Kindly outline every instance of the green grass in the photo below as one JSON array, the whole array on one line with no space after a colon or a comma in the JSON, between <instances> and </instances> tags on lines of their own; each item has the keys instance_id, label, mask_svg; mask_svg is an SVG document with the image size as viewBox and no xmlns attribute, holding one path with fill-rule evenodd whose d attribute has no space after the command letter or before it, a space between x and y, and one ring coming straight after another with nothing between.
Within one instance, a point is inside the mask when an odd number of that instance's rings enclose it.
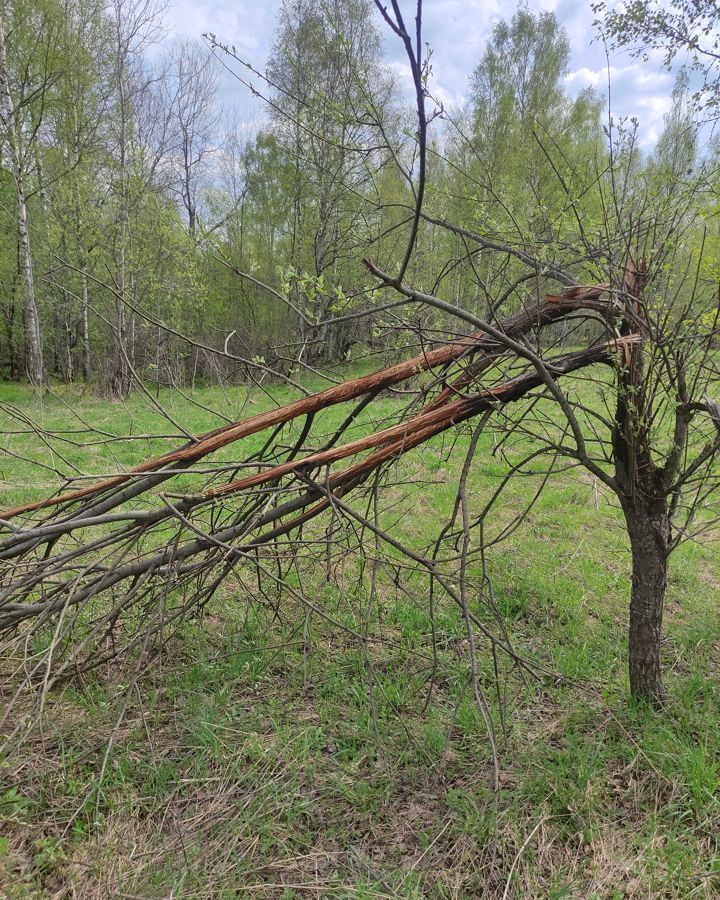
<instances>
[{"instance_id":1,"label":"green grass","mask_svg":"<svg viewBox=\"0 0 720 900\"><path fill-rule=\"evenodd\" d=\"M189 621L133 682L135 660L109 667L52 695L42 723L22 752L0 762L0 896L11 898L94 897L587 898L720 897L720 684L718 679L720 562L714 545L685 544L672 558L664 652L671 701L660 715L627 701L626 636L629 558L621 517L608 495L578 470L555 476L520 528L489 552L487 562L496 601L515 648L556 674L524 683L503 658L497 695L492 656L482 647L477 666L497 734L501 789L493 791L491 750L482 716L467 686L469 658L463 623L455 606L439 598L434 620L438 654L432 700L426 705L431 659L427 579L408 571L380 571L372 642L366 647L285 593L275 616L276 586L265 584L268 599L259 599L253 574L241 572L199 620ZM415 549L428 546L451 510L468 433L463 430L451 457L449 436L406 456L397 467L381 523ZM140 396L114 406L63 387L38 401L22 386L2 385L0 427L7 432L19 427L7 404L47 429L80 428L76 416L113 435L167 433L168 425ZM73 465L87 475L115 471L179 443L160 438L82 446L5 433L3 448L66 473ZM370 596L357 559L333 561L329 579L317 561L301 556L298 569L314 602L331 618L362 632ZM40 498L63 484L61 476L6 453L0 457L0 506ZM235 418L292 398L288 391L274 387L269 396L239 388L195 390L193 399ZM468 485L471 507L479 509L508 469L490 431L481 438ZM514 519L536 487L534 478L517 479L487 526L490 538ZM196 433L218 426L222 419L164 391L159 398L175 418ZM495 624L479 597L480 567L474 562L470 574L474 610ZM240 459L263 442L259 435L222 452L224 460ZM373 406L375 418L391 414L402 401L389 395ZM348 412L339 408L325 414L318 427L329 429ZM527 446L517 445L507 455L518 459ZM369 428L370 412L357 425Z\"/></svg>"}]
</instances>

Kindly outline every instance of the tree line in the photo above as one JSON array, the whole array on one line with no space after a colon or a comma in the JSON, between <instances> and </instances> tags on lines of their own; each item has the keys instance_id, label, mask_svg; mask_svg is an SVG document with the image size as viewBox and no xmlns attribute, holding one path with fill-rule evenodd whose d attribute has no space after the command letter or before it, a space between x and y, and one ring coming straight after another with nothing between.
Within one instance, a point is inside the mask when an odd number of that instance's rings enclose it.
<instances>
[{"instance_id":1,"label":"tree line","mask_svg":"<svg viewBox=\"0 0 720 900\"><path fill-rule=\"evenodd\" d=\"M392 356L421 328L441 336L454 326L437 310L398 315L386 308L361 260L368 255L385 267L406 244L417 200L418 143L412 102L384 62L380 18L369 0L284 0L267 68L257 72L218 36L164 44L164 8L154 0L24 0L4 4L0 16L0 179L2 247L0 258L0 373L7 379L89 381L106 397L125 398L136 383L175 384L265 378L335 364L368 347ZM713 211L717 196L713 148L698 159L697 122L687 75L679 77L664 132L650 155L638 149L638 122L614 120L592 89L571 98L564 86L571 46L553 13L534 14L522 7L507 21L498 22L470 78L467 104L461 109L432 108L422 211L406 276L439 296L483 317L518 308L561 271L599 281L603 274L598 252L618 241L619 225L608 198L645 195L649 206L693 219L682 235L686 252L715 241ZM251 132L220 102L218 57L263 99L264 115ZM429 90L429 62L420 76ZM675 201L692 195L692 209Z\"/></svg>"},{"instance_id":2,"label":"tree line","mask_svg":"<svg viewBox=\"0 0 720 900\"><path fill-rule=\"evenodd\" d=\"M262 73L211 34L204 45L181 44L152 66L148 48L160 29L160 11L144 2L99 9L92 16L34 7L35 29L4 17L0 46L7 227L13 236L5 296L7 370L39 387L50 377L91 380L105 395L121 399L134 387L212 380L284 378L306 397L189 438L190 442L88 486L69 474L54 496L4 510L6 577L0 631L92 602L107 593L116 598L95 626L104 637L137 602L146 610L180 586L173 622L206 603L236 562L263 566L258 547L278 551L278 584L285 585L283 540L326 511L351 520L422 569L462 608L472 641L472 619L464 596L467 565L485 554L484 525L511 481L526 474L540 478L510 530L520 526L555 469L581 467L621 508L633 559L629 614L629 673L632 694L663 703L661 637L669 558L676 547L717 529L720 449L717 148L700 142L701 117L713 119L718 87L711 55L697 52L695 6L677 5L681 20L643 18L653 4L633 4L627 18L605 17L609 42L651 32L689 52L691 65L678 76L663 132L651 154L640 152L637 121L616 119L590 89L572 98L563 87L571 48L554 15L520 9L496 25L475 69L464 109L446 109L432 96L431 57L421 38L422 2L410 29L399 4L289 0L282 6L269 65ZM343 499L388 472L400 454L475 418L452 514L425 557L405 546ZM464 483L482 430L493 418L499 454L516 447L501 485L478 515L470 514ZM217 55L265 101L268 116L248 140L217 109ZM262 431L268 438L229 474L221 460L202 471L205 482L195 494L157 494L156 488L223 447ZM385 389L408 383L406 402L359 439L347 440L357 416ZM415 108L383 64L380 23L405 46ZM387 363L369 375L335 380L331 367L364 348ZM314 414L349 400L357 403L331 435L318 433ZM311 394L297 377L308 368L336 385ZM70 548L61 539L88 528L101 529ZM283 427L297 418L304 424L289 443ZM444 546L453 575L438 568ZM73 617L62 632L72 646ZM330 475L328 465L355 459ZM452 595L458 569L462 592Z\"/></svg>"}]
</instances>

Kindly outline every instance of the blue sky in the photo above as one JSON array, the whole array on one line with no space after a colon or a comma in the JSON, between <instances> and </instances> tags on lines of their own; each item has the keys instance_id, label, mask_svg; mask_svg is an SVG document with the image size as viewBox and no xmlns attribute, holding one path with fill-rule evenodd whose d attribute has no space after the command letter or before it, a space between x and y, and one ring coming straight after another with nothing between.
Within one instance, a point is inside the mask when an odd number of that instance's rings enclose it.
<instances>
[{"instance_id":1,"label":"blue sky","mask_svg":"<svg viewBox=\"0 0 720 900\"><path fill-rule=\"evenodd\" d=\"M469 75L478 62L495 21L512 17L517 5L496 0L424 0L424 37L433 49L434 94L447 105L461 103L467 89ZM276 0L201 0L174 0L167 13L169 37L199 37L205 32L214 33L221 42L235 45L239 55L258 68L263 69L268 55L280 1ZM674 76L663 69L658 57L642 63L625 52L611 55L609 68L613 112L616 116L633 115L639 118L641 145L647 149L652 147L663 127L663 117L669 108ZM602 44L597 40L590 3L577 0L528 0L530 10L552 10L567 30L571 45L571 57L567 81L568 89L572 94L591 84L600 94L607 95L608 64ZM260 103L226 72L220 81L224 106L235 106L242 122L258 121L263 115ZM386 39L387 62L405 83L409 83L409 73L399 41L390 34ZM414 13L414 3L400 0L409 20Z\"/></svg>"}]
</instances>

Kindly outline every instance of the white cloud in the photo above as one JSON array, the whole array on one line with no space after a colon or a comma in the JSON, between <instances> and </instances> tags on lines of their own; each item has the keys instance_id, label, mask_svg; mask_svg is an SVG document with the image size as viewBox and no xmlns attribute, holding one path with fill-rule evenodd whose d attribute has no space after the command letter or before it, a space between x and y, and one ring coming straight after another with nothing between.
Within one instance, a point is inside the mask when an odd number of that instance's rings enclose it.
<instances>
[{"instance_id":1,"label":"white cloud","mask_svg":"<svg viewBox=\"0 0 720 900\"><path fill-rule=\"evenodd\" d=\"M651 116L656 117L665 115L669 110L671 106L671 99L665 95L657 95L655 96L650 96L638 99L638 107L642 110L646 110Z\"/></svg>"},{"instance_id":2,"label":"white cloud","mask_svg":"<svg viewBox=\"0 0 720 900\"><path fill-rule=\"evenodd\" d=\"M638 90L650 86L656 89L662 85L670 94L672 89L673 76L667 72L648 71L641 63L633 63L625 66L606 65L596 69L591 69L585 66L567 73L565 80L567 84L582 87L590 86L601 89L606 87L609 78L611 85L620 82L631 84Z\"/></svg>"},{"instance_id":3,"label":"white cloud","mask_svg":"<svg viewBox=\"0 0 720 900\"><path fill-rule=\"evenodd\" d=\"M565 76L565 80L568 85L575 86L580 88L589 87L598 88L601 83L607 83L608 72L607 69L603 70L593 70L586 67L581 68L570 72Z\"/></svg>"},{"instance_id":4,"label":"white cloud","mask_svg":"<svg viewBox=\"0 0 720 900\"><path fill-rule=\"evenodd\" d=\"M462 104L467 91L469 78L497 21L511 16L516 9L501 0L426 0L424 11L424 38L433 49L431 86L434 96L448 107ZM213 2L209 0L177 0L168 15L171 34L183 37L199 37L205 32L215 33L220 41L237 46L239 54L261 70L264 66L271 46L280 0L242 0ZM662 127L662 117L669 107L673 76L664 70L656 53L647 64L633 59L626 53L614 55L610 62L613 113L617 115L637 115L640 120L641 143L651 147ZM531 11L552 10L568 32L571 51L570 70L566 78L566 86L572 93L591 86L601 94L607 93L608 66L604 48L593 26L594 15L587 0L528 0ZM384 27L384 42L388 69L394 72L406 96L411 99L414 92L409 68L400 42ZM244 114L249 114L254 102L249 92L227 72L222 79L221 90L225 105L240 105ZM404 11L409 24L414 14L414 4L403 0Z\"/></svg>"},{"instance_id":5,"label":"white cloud","mask_svg":"<svg viewBox=\"0 0 720 900\"><path fill-rule=\"evenodd\" d=\"M234 45L239 51L257 53L264 57L268 49L277 8L280 3L268 3L258 4L247 2L240 2L231 4L206 2L198 3L193 0L175 0L168 14L170 29L174 35L187 38L198 38L205 32L214 33L221 42Z\"/></svg>"},{"instance_id":6,"label":"white cloud","mask_svg":"<svg viewBox=\"0 0 720 900\"><path fill-rule=\"evenodd\" d=\"M666 71L657 71L652 63L634 61L625 65L613 63L595 68L582 66L567 73L565 82L571 92L591 87L607 100L609 80L611 113L616 117L637 117L639 124L639 144L644 149L650 149L656 142L663 128L663 120L671 105L671 98L674 76Z\"/></svg>"}]
</instances>

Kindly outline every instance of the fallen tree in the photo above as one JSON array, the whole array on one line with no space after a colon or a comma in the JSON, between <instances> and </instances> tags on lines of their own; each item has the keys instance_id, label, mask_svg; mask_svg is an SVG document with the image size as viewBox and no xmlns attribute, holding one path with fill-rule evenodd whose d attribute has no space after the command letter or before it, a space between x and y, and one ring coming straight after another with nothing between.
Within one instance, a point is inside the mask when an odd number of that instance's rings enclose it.
<instances>
[{"instance_id":1,"label":"fallen tree","mask_svg":"<svg viewBox=\"0 0 720 900\"><path fill-rule=\"evenodd\" d=\"M169 585L198 578L197 590L185 604L184 611L209 599L206 580L213 565L223 572L257 548L299 528L366 481L373 472L448 429L527 395L546 381L597 363L609 363L637 340L632 336L602 341L585 350L547 360L542 373L531 368L484 389L478 380L485 371L500 371L509 354L504 343L580 310L597 315L608 327L615 311L604 286L579 286L549 297L535 309L525 309L498 326L479 331L399 364L195 438L184 447L144 462L129 471L93 485L1 513L5 536L0 545L0 561L3 567L0 597L0 629L7 630L30 618L44 623L49 617L92 602L105 592L113 592L114 602L101 619L108 627L117 623L121 610L148 599L155 587L166 593ZM407 411L396 424L343 444L337 443L362 408L383 389L436 369L443 370L423 391L424 405L418 412ZM236 469L256 468L255 472L191 494L172 494L166 483L224 447L264 430L272 432L261 453L238 462ZM364 398L333 435L323 450L303 455L302 448L311 434L312 416L334 404ZM282 426L304 416L307 422L294 446L285 452L278 442ZM220 504L231 521L214 528L206 515ZM328 474L327 467L353 457L353 464ZM28 522L29 514L55 510L40 521ZM222 578L213 575L210 582L216 586Z\"/></svg>"},{"instance_id":2,"label":"fallen tree","mask_svg":"<svg viewBox=\"0 0 720 900\"><path fill-rule=\"evenodd\" d=\"M559 422L534 427L522 416L511 418L511 428L532 438L541 453L551 453L583 466L618 497L627 525L633 559L630 629L630 672L632 693L661 703L664 695L660 655L662 607L667 581L667 558L699 516L701 530L704 503L715 482L707 477L720 450L720 412L712 400L693 400L687 374L693 371L692 390L714 372L709 340L691 342L679 333L687 351L668 353L663 342L673 333L658 331L658 321L644 300L645 266L627 263L620 287L575 285L492 325L431 295L413 289L368 262L375 277L407 299L450 312L477 330L397 364L190 439L184 446L88 486L4 511L0 516L0 632L22 641L50 626L54 633L50 651L34 668L49 671L51 657L56 667L54 678L96 666L203 608L234 569L247 563L268 576L267 561L283 556L282 537L297 540L304 526L324 513L347 519L361 515L346 498L401 457L440 434L477 418L482 422L532 393L552 401ZM612 420L570 398L558 385L562 378L599 364L612 366L616 407ZM411 381L416 389L392 425L341 441L383 390ZM597 339L584 350L557 355L542 350L542 334L550 325L578 316L595 320ZM504 637L489 632L433 561L401 548L414 563L423 566L489 641L519 661ZM652 400L677 395L670 445L657 436ZM358 401L331 435L317 435L314 417L337 404ZM261 449L231 461L212 461L213 454L263 431L268 435ZM192 475L203 460L202 482L195 491L172 489L171 481ZM285 427L302 420L301 432L288 444ZM124 644L116 639L131 618L135 624ZM466 534L460 560L463 567L469 541ZM450 524L456 530L458 502ZM383 533L382 539L394 547L392 536ZM363 528L377 528L361 516Z\"/></svg>"},{"instance_id":3,"label":"fallen tree","mask_svg":"<svg viewBox=\"0 0 720 900\"><path fill-rule=\"evenodd\" d=\"M292 591L282 574L282 559L300 539L303 527L326 511L334 520L354 521L419 566L459 605L466 621L481 629L491 643L517 659L504 636L490 633L467 606L464 575L458 591L432 557L410 550L361 513L348 496L410 451L474 418L481 425L522 398L532 398L520 414L506 417L509 429L533 441L532 457L545 454L584 468L616 497L625 517L633 568L630 608L629 672L632 694L660 704L664 697L661 658L662 617L669 555L679 543L715 525L709 501L719 483L713 469L720 450L720 411L708 394L720 381L713 343L717 337L720 312L696 307L702 247L692 288L684 289L690 257L675 265L693 214L693 194L669 197L661 210L647 209L648 198L630 193L612 199L601 246L592 245L581 228L584 245L571 255L608 272L605 284L577 285L571 265L543 264L531 253L423 213L427 124L419 6L415 47L406 30L397 3L392 4L394 20L383 6L381 12L405 45L417 92L419 170L406 253L395 275L366 260L379 288L395 292L387 308L418 304L473 329L471 333L394 365L190 439L183 446L80 489L70 482L54 497L8 509L0 517L0 632L21 641L51 626L53 641L30 672L58 663L54 677L96 665L204 607L229 575L244 562ZM505 300L525 281L551 279L566 286L564 292L526 303L513 315L492 323L406 282L422 219L461 237L471 260L470 242L485 252L500 253L528 268L508 289ZM410 382L417 392L388 427L372 427L353 440L343 440L382 391ZM604 409L583 404L560 385L566 377L599 364L612 366ZM475 428L451 520L441 533L461 546L450 562L465 573L470 529L464 482L478 442ZM576 352L553 355L542 338L549 326L579 318L596 322L589 346ZM357 402L330 435L315 428L315 417L339 403ZM267 432L262 449L242 454L243 440ZM210 459L230 445L242 450L229 464ZM170 483L194 474L205 480L188 490ZM551 401L539 419L526 415L540 398ZM659 254L646 265L643 250L649 246ZM132 619L123 648L115 639ZM288 436L287 425L302 420L300 432ZM279 575L268 572L269 561L278 562Z\"/></svg>"}]
</instances>

